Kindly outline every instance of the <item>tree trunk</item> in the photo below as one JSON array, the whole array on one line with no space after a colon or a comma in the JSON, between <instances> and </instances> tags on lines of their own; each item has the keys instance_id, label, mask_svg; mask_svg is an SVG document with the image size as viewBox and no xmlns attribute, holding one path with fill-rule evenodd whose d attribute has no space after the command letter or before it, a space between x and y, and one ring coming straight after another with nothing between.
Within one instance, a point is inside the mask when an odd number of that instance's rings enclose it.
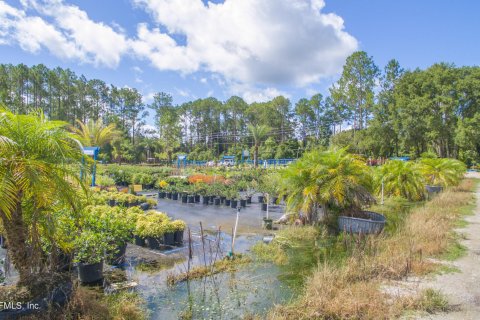
<instances>
[{"instance_id":1,"label":"tree trunk","mask_svg":"<svg viewBox=\"0 0 480 320\"><path fill-rule=\"evenodd\" d=\"M254 153L254 166L257 167L258 167L258 144L255 144Z\"/></svg>"},{"instance_id":2,"label":"tree trunk","mask_svg":"<svg viewBox=\"0 0 480 320\"><path fill-rule=\"evenodd\" d=\"M32 263L27 245L27 236L26 227L23 220L23 212L21 206L21 202L16 203L16 209L11 216L9 220L4 212L0 210L0 216L3 222L8 246L8 251L14 266L19 274L19 285L28 285L31 279L31 269Z\"/></svg>"}]
</instances>

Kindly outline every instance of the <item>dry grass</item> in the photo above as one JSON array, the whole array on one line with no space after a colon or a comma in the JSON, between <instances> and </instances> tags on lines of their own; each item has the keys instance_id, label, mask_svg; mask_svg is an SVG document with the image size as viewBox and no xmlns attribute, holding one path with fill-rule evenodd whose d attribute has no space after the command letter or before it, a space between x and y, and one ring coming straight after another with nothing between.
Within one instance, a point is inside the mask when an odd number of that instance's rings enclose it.
<instances>
[{"instance_id":1,"label":"dry grass","mask_svg":"<svg viewBox=\"0 0 480 320\"><path fill-rule=\"evenodd\" d=\"M216 262L209 266L197 266L193 268L188 272L184 272L179 274L169 274L167 277L167 285L173 285L179 282L207 277L216 274L223 272L232 272L237 270L239 266L252 262L248 256L237 254L234 259L229 258L225 258Z\"/></svg>"},{"instance_id":2,"label":"dry grass","mask_svg":"<svg viewBox=\"0 0 480 320\"><path fill-rule=\"evenodd\" d=\"M143 320L147 319L147 313L144 307L144 302L136 293L128 292L122 292L106 296L96 288L92 288L77 286L67 306L63 309L54 308L46 312L31 315L31 316L21 318L27 320Z\"/></svg>"},{"instance_id":3,"label":"dry grass","mask_svg":"<svg viewBox=\"0 0 480 320\"><path fill-rule=\"evenodd\" d=\"M422 206L416 208L405 218L405 222L391 236L367 237L361 239L355 237L347 244L353 247L352 254L343 265L325 263L316 270L306 283L304 294L299 300L290 305L274 308L269 315L269 319L389 319L397 317L407 309L430 309L427 302L438 296L430 295L426 301L425 294L415 297L392 297L382 291L380 285L387 279L401 279L412 274L421 275L435 270L436 266L426 260L425 257L438 257L458 242L452 228L465 212L465 208L475 199L472 191L476 182L467 178L458 187L447 190Z\"/></svg>"}]
</instances>

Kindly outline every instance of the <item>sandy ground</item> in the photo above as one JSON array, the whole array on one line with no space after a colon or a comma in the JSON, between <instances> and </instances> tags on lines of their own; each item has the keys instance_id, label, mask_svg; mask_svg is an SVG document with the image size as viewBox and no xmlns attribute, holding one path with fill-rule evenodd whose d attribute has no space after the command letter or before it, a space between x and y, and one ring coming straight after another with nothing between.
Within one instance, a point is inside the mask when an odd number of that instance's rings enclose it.
<instances>
[{"instance_id":1,"label":"sandy ground","mask_svg":"<svg viewBox=\"0 0 480 320\"><path fill-rule=\"evenodd\" d=\"M474 216L467 216L465 220L469 222L466 228L458 229L458 231L466 238L461 242L467 247L468 251L466 255L450 264L461 271L437 276L429 280L424 280L420 282L420 289L425 288L431 288L439 290L445 295L455 311L439 314L414 317L417 319L456 319L469 320L480 319L480 187L476 192L477 203ZM480 173L467 173L468 177L480 178Z\"/></svg>"}]
</instances>

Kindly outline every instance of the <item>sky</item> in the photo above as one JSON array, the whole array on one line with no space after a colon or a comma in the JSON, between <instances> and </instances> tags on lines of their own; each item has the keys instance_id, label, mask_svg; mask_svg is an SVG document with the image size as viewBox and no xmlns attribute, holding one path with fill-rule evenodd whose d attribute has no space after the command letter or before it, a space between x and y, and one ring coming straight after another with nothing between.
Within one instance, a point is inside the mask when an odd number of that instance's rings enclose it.
<instances>
[{"instance_id":1,"label":"sky","mask_svg":"<svg viewBox=\"0 0 480 320\"><path fill-rule=\"evenodd\" d=\"M347 57L356 50L365 50L381 69L391 59L395 57L405 69L426 68L436 62L449 62L459 66L479 64L480 48L478 37L480 30L480 1L413 0L234 0L46 0L0 0L0 63L24 64L31 65L42 63L49 67L69 68L88 79L97 78L119 87L135 87L143 94L145 103L150 103L154 93L162 91L172 95L175 103L213 96L223 101L234 95L241 96L248 102L268 100L282 94L295 103L298 99L318 93L327 94L332 83L337 80Z\"/></svg>"}]
</instances>

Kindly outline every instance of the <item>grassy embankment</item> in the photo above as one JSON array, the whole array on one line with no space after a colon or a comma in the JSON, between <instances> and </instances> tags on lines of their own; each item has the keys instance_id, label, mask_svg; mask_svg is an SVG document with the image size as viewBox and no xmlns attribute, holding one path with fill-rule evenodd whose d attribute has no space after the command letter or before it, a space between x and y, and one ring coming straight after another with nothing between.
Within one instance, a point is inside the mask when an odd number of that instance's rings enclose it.
<instances>
[{"instance_id":1,"label":"grassy embankment","mask_svg":"<svg viewBox=\"0 0 480 320\"><path fill-rule=\"evenodd\" d=\"M288 305L275 307L268 316L271 319L386 319L398 317L407 310L423 310L429 312L448 310L448 303L439 292L429 289L421 292L416 296L390 296L381 287L389 280L401 280L410 275L424 275L442 269L441 265L428 258L455 259L464 254L465 249L459 242L460 236L452 229L465 224L463 217L473 211L475 180L465 178L458 187L449 188L428 202L413 204L397 199L391 199L382 207L378 206L371 211L381 211L387 215L389 222L384 234L370 237L346 236L328 237L311 228L307 228L306 237L298 230L286 231L292 233L297 233L297 241L289 239L289 244L281 244L282 236L267 249L264 245L257 245L255 250L260 258L288 265L292 263L289 252L301 252L306 245L298 241L301 237L304 243L314 243L311 247L316 249L309 259L314 268L308 269L297 263L296 270L302 275L306 275L300 298ZM290 266L291 273L296 272Z\"/></svg>"}]
</instances>

